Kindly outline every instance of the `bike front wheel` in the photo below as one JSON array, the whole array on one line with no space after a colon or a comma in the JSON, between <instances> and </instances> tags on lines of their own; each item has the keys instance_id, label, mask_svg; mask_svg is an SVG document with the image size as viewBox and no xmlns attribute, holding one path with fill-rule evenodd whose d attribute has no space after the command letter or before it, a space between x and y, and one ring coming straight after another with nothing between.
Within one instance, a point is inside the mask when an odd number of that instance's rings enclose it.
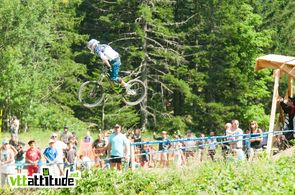
<instances>
[{"instance_id":1,"label":"bike front wheel","mask_svg":"<svg viewBox=\"0 0 295 195\"><path fill-rule=\"evenodd\" d=\"M128 83L127 81L128 89L123 95L123 101L128 105L133 106L138 104L142 102L145 97L147 93L147 90L145 85L141 80L135 79L134 80L130 80ZM133 93L128 93L129 90L129 92L131 91Z\"/></svg>"},{"instance_id":2,"label":"bike front wheel","mask_svg":"<svg viewBox=\"0 0 295 195\"><path fill-rule=\"evenodd\" d=\"M82 105L88 108L92 108L101 105L102 102L104 98L104 93L103 86L99 83L96 81L87 81L80 86L78 93L78 98Z\"/></svg>"}]
</instances>

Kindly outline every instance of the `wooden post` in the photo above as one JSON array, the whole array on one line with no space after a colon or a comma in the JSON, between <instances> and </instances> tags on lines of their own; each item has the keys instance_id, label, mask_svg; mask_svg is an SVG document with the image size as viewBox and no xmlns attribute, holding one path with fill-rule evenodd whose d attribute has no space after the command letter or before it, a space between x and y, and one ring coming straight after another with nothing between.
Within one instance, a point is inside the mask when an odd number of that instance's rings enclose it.
<instances>
[{"instance_id":1,"label":"wooden post","mask_svg":"<svg viewBox=\"0 0 295 195\"><path fill-rule=\"evenodd\" d=\"M269 127L269 131L267 143L267 153L269 157L271 155L271 151L272 145L274 127L275 119L276 110L278 94L279 83L280 75L280 71L279 69L275 69L273 75L274 73L274 83L273 94L272 105L270 119Z\"/></svg>"},{"instance_id":2,"label":"wooden post","mask_svg":"<svg viewBox=\"0 0 295 195\"><path fill-rule=\"evenodd\" d=\"M293 76L292 78L289 74L288 76L288 97L293 97Z\"/></svg>"}]
</instances>

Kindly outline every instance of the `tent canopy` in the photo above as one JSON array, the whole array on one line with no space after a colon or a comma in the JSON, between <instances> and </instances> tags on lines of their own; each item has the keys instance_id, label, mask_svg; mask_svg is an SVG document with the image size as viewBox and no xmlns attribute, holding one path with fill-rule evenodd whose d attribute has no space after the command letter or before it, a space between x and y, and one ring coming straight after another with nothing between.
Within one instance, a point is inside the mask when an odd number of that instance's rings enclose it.
<instances>
[{"instance_id":1,"label":"tent canopy","mask_svg":"<svg viewBox=\"0 0 295 195\"><path fill-rule=\"evenodd\" d=\"M293 77L295 77L295 57L279 55L271 54L257 58L256 61L256 70L259 70L265 68L279 69L283 72Z\"/></svg>"}]
</instances>

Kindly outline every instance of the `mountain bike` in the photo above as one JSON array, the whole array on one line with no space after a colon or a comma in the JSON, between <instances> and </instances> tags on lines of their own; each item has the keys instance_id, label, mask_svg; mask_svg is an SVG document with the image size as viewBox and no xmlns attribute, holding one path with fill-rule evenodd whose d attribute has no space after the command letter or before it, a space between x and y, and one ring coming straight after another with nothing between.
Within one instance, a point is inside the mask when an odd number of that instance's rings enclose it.
<instances>
[{"instance_id":1,"label":"mountain bike","mask_svg":"<svg viewBox=\"0 0 295 195\"><path fill-rule=\"evenodd\" d=\"M134 106L142 102L146 95L147 91L145 84L140 80L136 78L127 82L129 90L132 90L133 94L128 94L126 89L119 84L111 80L110 79L109 74L107 68L103 66L102 72L100 77L98 81L87 81L82 84L79 89L78 94L78 98L82 105L88 108L92 108L101 105L105 97L105 93L112 94L121 95L124 103L130 106Z\"/></svg>"}]
</instances>

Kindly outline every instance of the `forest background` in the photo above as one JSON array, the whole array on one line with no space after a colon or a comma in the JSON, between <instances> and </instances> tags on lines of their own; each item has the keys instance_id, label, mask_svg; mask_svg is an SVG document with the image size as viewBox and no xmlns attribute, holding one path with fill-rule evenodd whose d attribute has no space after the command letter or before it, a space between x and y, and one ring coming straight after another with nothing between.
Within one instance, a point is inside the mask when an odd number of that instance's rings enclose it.
<instances>
[{"instance_id":1,"label":"forest background","mask_svg":"<svg viewBox=\"0 0 295 195\"><path fill-rule=\"evenodd\" d=\"M290 0L119 0L42 0L42 4L37 0L1 0L0 5L0 102L3 130L7 130L7 121L13 114L20 118L22 131L34 131L34 129L55 130L67 125L73 130L80 130L92 127L95 129L110 128L116 123L120 123L126 129L138 127L155 131L166 130L172 132L179 130L183 132L189 128L197 132L207 133L211 130L221 132L224 123L237 118L244 130L250 120L257 120L261 127L267 129L272 93L273 82L271 70L255 71L255 58L268 53L294 56L295 48L295 2ZM148 86L148 95L141 105L129 108L116 95L109 95L104 106L91 109L82 107L77 98L77 90L85 80L98 80L102 64L100 59L89 52L85 46L89 38L97 38L100 42L108 44L120 53L122 61L121 70L131 70ZM281 95L285 95L286 78L282 78Z\"/></svg>"}]
</instances>

